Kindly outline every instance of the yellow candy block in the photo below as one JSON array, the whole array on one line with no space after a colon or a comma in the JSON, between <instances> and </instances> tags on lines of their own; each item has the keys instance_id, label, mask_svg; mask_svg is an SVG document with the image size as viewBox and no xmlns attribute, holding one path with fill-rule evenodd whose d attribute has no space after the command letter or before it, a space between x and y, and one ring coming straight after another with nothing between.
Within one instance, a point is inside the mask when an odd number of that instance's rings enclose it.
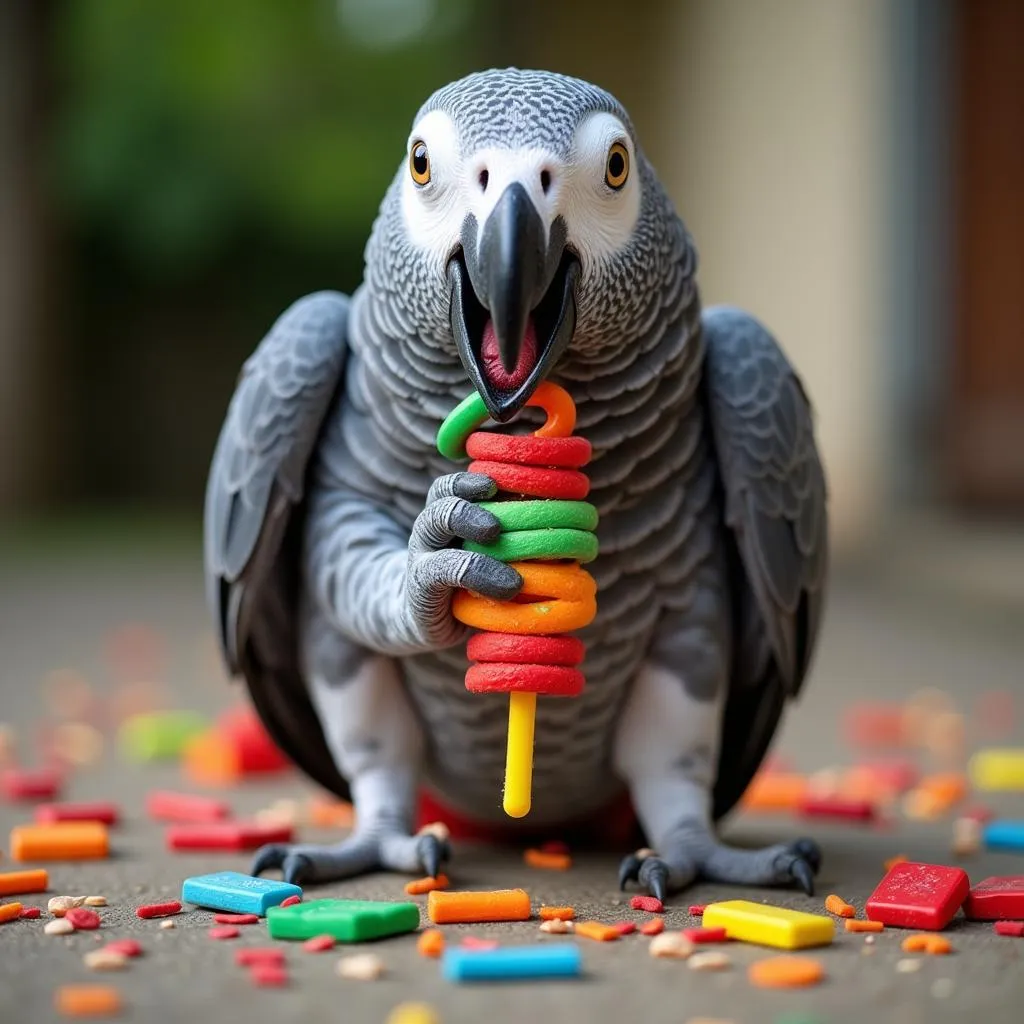
<instances>
[{"instance_id":1,"label":"yellow candy block","mask_svg":"<svg viewBox=\"0 0 1024 1024\"><path fill-rule=\"evenodd\" d=\"M725 927L728 938L783 949L799 949L830 944L834 937L834 921L828 917L740 900L733 900L707 905L701 922L704 927Z\"/></svg>"},{"instance_id":2,"label":"yellow candy block","mask_svg":"<svg viewBox=\"0 0 1024 1024\"><path fill-rule=\"evenodd\" d=\"M1024 790L1024 748L992 748L979 751L971 760L969 770L972 783L978 790Z\"/></svg>"}]
</instances>

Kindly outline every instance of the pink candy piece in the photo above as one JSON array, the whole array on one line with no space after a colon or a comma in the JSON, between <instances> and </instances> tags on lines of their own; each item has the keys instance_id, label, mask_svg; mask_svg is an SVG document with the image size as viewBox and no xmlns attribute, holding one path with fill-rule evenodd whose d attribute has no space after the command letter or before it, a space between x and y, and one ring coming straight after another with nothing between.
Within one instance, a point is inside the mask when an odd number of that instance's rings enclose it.
<instances>
[{"instance_id":1,"label":"pink candy piece","mask_svg":"<svg viewBox=\"0 0 1024 1024\"><path fill-rule=\"evenodd\" d=\"M246 947L235 951L235 961L238 966L249 967L260 965L283 966L285 962L284 952L278 948L258 947Z\"/></svg>"},{"instance_id":2,"label":"pink candy piece","mask_svg":"<svg viewBox=\"0 0 1024 1024\"><path fill-rule=\"evenodd\" d=\"M136 908L136 916L142 919L149 919L170 916L179 913L183 907L179 901L172 900L164 903L145 905Z\"/></svg>"},{"instance_id":3,"label":"pink candy piece","mask_svg":"<svg viewBox=\"0 0 1024 1024\"><path fill-rule=\"evenodd\" d=\"M245 913L215 913L214 920L217 924L226 925L246 925L258 923L260 919L258 915Z\"/></svg>"},{"instance_id":4,"label":"pink candy piece","mask_svg":"<svg viewBox=\"0 0 1024 1024\"><path fill-rule=\"evenodd\" d=\"M239 936L240 932L238 928L234 926L229 925L211 928L208 933L210 939L222 940L226 940L235 938Z\"/></svg>"},{"instance_id":5,"label":"pink candy piece","mask_svg":"<svg viewBox=\"0 0 1024 1024\"><path fill-rule=\"evenodd\" d=\"M652 913L662 913L664 909L663 902L652 896L633 896L630 901L630 905L632 909Z\"/></svg>"},{"instance_id":6,"label":"pink candy piece","mask_svg":"<svg viewBox=\"0 0 1024 1024\"><path fill-rule=\"evenodd\" d=\"M21 910L20 918L25 919L35 919L40 918L41 914L40 908L36 907L26 907Z\"/></svg>"},{"instance_id":7,"label":"pink candy piece","mask_svg":"<svg viewBox=\"0 0 1024 1024\"><path fill-rule=\"evenodd\" d=\"M614 927L618 930L619 934L623 936L631 934L636 931L636 923L629 921L622 921L614 924Z\"/></svg>"},{"instance_id":8,"label":"pink candy piece","mask_svg":"<svg viewBox=\"0 0 1024 1024\"><path fill-rule=\"evenodd\" d=\"M93 911L83 907L77 907L68 910L65 914L65 919L74 926L75 930L94 930L99 928L101 923L101 918Z\"/></svg>"},{"instance_id":9,"label":"pink candy piece","mask_svg":"<svg viewBox=\"0 0 1024 1024\"><path fill-rule=\"evenodd\" d=\"M997 935L1008 937L1024 937L1024 921L997 921L994 925L994 930Z\"/></svg>"},{"instance_id":10,"label":"pink candy piece","mask_svg":"<svg viewBox=\"0 0 1024 1024\"><path fill-rule=\"evenodd\" d=\"M682 934L693 943L716 943L728 941L725 927L699 927L683 929Z\"/></svg>"},{"instance_id":11,"label":"pink candy piece","mask_svg":"<svg viewBox=\"0 0 1024 1024\"><path fill-rule=\"evenodd\" d=\"M287 907L292 906L301 902L301 897L297 895L292 895L283 900L280 904L281 907Z\"/></svg>"},{"instance_id":12,"label":"pink candy piece","mask_svg":"<svg viewBox=\"0 0 1024 1024\"><path fill-rule=\"evenodd\" d=\"M281 987L288 984L288 974L282 966L266 963L260 963L251 967L249 974L251 982L258 987Z\"/></svg>"},{"instance_id":13,"label":"pink candy piece","mask_svg":"<svg viewBox=\"0 0 1024 1024\"><path fill-rule=\"evenodd\" d=\"M497 940L483 939L472 936L467 936L462 939L460 946L465 949L485 951L486 950L493 950L498 948L499 944Z\"/></svg>"},{"instance_id":14,"label":"pink candy piece","mask_svg":"<svg viewBox=\"0 0 1024 1024\"><path fill-rule=\"evenodd\" d=\"M332 949L336 943L334 937L330 935L320 935L309 938L303 942L303 949L308 952L315 953L324 952Z\"/></svg>"},{"instance_id":15,"label":"pink candy piece","mask_svg":"<svg viewBox=\"0 0 1024 1024\"><path fill-rule=\"evenodd\" d=\"M706 908L706 905L689 905L688 912L690 916L702 917Z\"/></svg>"},{"instance_id":16,"label":"pink candy piece","mask_svg":"<svg viewBox=\"0 0 1024 1024\"><path fill-rule=\"evenodd\" d=\"M125 938L126 939L115 940L106 944L103 949L109 952L119 954L126 957L136 957L142 954L143 948L139 942L133 939Z\"/></svg>"}]
</instances>

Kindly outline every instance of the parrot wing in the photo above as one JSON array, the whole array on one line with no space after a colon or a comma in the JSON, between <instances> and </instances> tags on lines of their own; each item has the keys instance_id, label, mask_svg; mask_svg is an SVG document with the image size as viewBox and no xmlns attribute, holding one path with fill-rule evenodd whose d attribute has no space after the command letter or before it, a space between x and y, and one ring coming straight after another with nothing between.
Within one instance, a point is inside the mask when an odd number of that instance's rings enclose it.
<instances>
[{"instance_id":1,"label":"parrot wing","mask_svg":"<svg viewBox=\"0 0 1024 1024\"><path fill-rule=\"evenodd\" d=\"M722 307L706 310L701 320L706 349L704 383L707 409L724 493L725 522L732 538L731 585L735 609L733 673L724 717L719 772L715 795L715 817L721 817L739 800L760 764L776 730L786 700L798 694L809 667L820 628L828 559L827 486L814 439L812 409L800 381L773 337L754 318L738 310Z\"/></svg>"},{"instance_id":2,"label":"parrot wing","mask_svg":"<svg viewBox=\"0 0 1024 1024\"><path fill-rule=\"evenodd\" d=\"M260 717L279 746L316 778L324 773L306 766L306 751L324 748L321 727L310 703L299 669L296 629L302 514L307 468L332 401L342 384L347 350L348 297L336 292L320 292L301 298L282 314L242 369L214 454L207 484L204 519L204 554L207 601L224 661L232 677L243 674ZM341 779L330 778L331 789L345 786Z\"/></svg>"}]
</instances>

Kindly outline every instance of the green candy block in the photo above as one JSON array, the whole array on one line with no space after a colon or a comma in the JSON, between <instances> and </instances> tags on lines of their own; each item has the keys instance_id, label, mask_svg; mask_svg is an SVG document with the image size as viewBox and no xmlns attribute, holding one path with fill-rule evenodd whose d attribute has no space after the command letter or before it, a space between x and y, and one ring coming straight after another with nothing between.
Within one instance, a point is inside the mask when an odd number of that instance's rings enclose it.
<instances>
[{"instance_id":1,"label":"green candy block","mask_svg":"<svg viewBox=\"0 0 1024 1024\"><path fill-rule=\"evenodd\" d=\"M396 903L362 900L320 899L284 907L269 907L266 914L269 936L275 939L303 940L321 935L330 935L340 942L361 942L413 931L420 925L420 912L417 904L409 902Z\"/></svg>"},{"instance_id":2,"label":"green candy block","mask_svg":"<svg viewBox=\"0 0 1024 1024\"><path fill-rule=\"evenodd\" d=\"M135 761L147 761L177 758L181 753L188 741L208 728L208 720L204 717L191 711L168 711L133 715L124 722L119 731L119 744L124 755Z\"/></svg>"}]
</instances>

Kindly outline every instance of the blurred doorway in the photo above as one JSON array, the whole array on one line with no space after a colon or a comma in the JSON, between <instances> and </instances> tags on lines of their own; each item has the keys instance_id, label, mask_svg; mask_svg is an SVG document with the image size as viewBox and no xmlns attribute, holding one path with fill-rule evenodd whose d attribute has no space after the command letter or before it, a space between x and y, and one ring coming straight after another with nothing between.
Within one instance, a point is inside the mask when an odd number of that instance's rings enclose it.
<instances>
[{"instance_id":1,"label":"blurred doorway","mask_svg":"<svg viewBox=\"0 0 1024 1024\"><path fill-rule=\"evenodd\" d=\"M1016 0L957 0L955 7L954 95L956 104L955 164L956 240L952 250L956 311L946 454L952 493L959 504L981 511L1024 514L1024 4Z\"/></svg>"}]
</instances>

